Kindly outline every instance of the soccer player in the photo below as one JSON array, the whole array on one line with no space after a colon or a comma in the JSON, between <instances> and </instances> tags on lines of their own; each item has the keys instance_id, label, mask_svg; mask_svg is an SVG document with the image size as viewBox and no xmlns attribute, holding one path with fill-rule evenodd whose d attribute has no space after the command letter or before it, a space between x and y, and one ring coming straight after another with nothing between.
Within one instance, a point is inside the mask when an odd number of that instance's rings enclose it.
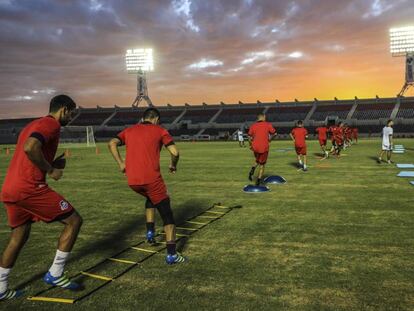
<instances>
[{"instance_id":1,"label":"soccer player","mask_svg":"<svg viewBox=\"0 0 414 311\"><path fill-rule=\"evenodd\" d=\"M303 170L303 171L307 171L307 154L306 139L308 136L308 132L303 126L303 121L298 121L295 128L291 130L290 136L294 142L295 146L295 148L299 165ZM303 157L303 162L302 160Z\"/></svg>"},{"instance_id":2,"label":"soccer player","mask_svg":"<svg viewBox=\"0 0 414 311\"><path fill-rule=\"evenodd\" d=\"M352 138L355 144L357 144L358 140L358 129L357 127L353 127L352 130Z\"/></svg>"},{"instance_id":3,"label":"soccer player","mask_svg":"<svg viewBox=\"0 0 414 311\"><path fill-rule=\"evenodd\" d=\"M318 136L319 143L324 155L324 158L328 158L329 154L330 153L326 150L327 140L327 136L328 128L325 126L321 126L317 128L316 128L315 132L319 135Z\"/></svg>"},{"instance_id":4,"label":"soccer player","mask_svg":"<svg viewBox=\"0 0 414 311\"><path fill-rule=\"evenodd\" d=\"M261 113L257 115L257 122L252 125L249 130L248 133L250 147L254 154L255 158L255 162L251 168L249 173L248 178L251 182L253 180L253 176L256 168L259 167L258 177L256 181L256 186L261 184L268 156L270 142L276 134L276 131L270 122L266 122L266 118L265 114Z\"/></svg>"},{"instance_id":5,"label":"soccer player","mask_svg":"<svg viewBox=\"0 0 414 311\"><path fill-rule=\"evenodd\" d=\"M392 163L391 160L392 151L393 147L393 121L388 119L387 124L383 129L382 132L383 139L382 137L382 149L378 158L377 162L380 163L382 162L382 157L385 152L387 156L387 163L390 164Z\"/></svg>"},{"instance_id":6,"label":"soccer player","mask_svg":"<svg viewBox=\"0 0 414 311\"><path fill-rule=\"evenodd\" d=\"M237 135L240 148L241 147L245 147L243 132L241 129L239 129L237 131Z\"/></svg>"},{"instance_id":7,"label":"soccer player","mask_svg":"<svg viewBox=\"0 0 414 311\"><path fill-rule=\"evenodd\" d=\"M351 145L352 139L352 135L351 128L347 125L349 124L344 124L343 130L344 140L344 147L350 147Z\"/></svg>"},{"instance_id":8,"label":"soccer player","mask_svg":"<svg viewBox=\"0 0 414 311\"><path fill-rule=\"evenodd\" d=\"M22 295L21 291L8 289L8 276L15 263L20 251L28 239L32 223L40 220L49 223L57 221L65 225L59 239L55 258L49 270L42 279L48 284L72 290L79 288L78 284L68 279L64 272L65 263L77 238L82 223L82 219L69 202L63 197L48 186L46 182L46 175L55 180L61 180L63 173L62 164L57 168L57 163L54 159L58 145L61 126L68 124L76 107L75 102L69 97L65 95L57 95L50 101L49 115L35 120L28 124L20 133L14 154L8 169L1 192L1 199L7 211L8 223L12 230L10 240L3 253L0 262L0 300L6 300Z\"/></svg>"},{"instance_id":9,"label":"soccer player","mask_svg":"<svg viewBox=\"0 0 414 311\"><path fill-rule=\"evenodd\" d=\"M151 107L144 111L142 122L133 126L127 128L118 134L116 138L111 139L108 145L109 149L115 160L118 164L121 172L126 173L129 187L136 192L146 198L146 236L148 243L155 244L155 226L154 222L155 214L155 209L157 209L163 221L164 231L166 235L167 249L167 254L165 258L167 264L174 264L183 262L187 259L176 251L176 229L175 222L171 208L170 201L166 186L160 172L160 153L162 146L165 146L171 155L171 162L169 169L171 173L175 173L177 169L177 165L179 158L179 152L173 140L167 130L159 126L160 114L156 108ZM125 163L119 152L119 146L126 145L126 156Z\"/></svg>"}]
</instances>

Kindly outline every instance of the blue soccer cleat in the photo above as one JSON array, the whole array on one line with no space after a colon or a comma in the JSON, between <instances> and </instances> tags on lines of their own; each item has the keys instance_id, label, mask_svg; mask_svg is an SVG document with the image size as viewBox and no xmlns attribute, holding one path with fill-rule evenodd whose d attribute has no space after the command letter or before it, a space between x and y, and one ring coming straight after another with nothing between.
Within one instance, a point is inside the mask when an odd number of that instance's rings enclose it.
<instances>
[{"instance_id":1,"label":"blue soccer cleat","mask_svg":"<svg viewBox=\"0 0 414 311\"><path fill-rule=\"evenodd\" d=\"M181 263L182 263L188 260L187 258L178 253L177 253L173 255L169 254L167 254L167 256L165 258L166 263L170 265Z\"/></svg>"},{"instance_id":2,"label":"blue soccer cleat","mask_svg":"<svg viewBox=\"0 0 414 311\"><path fill-rule=\"evenodd\" d=\"M22 296L23 292L24 291L18 290L11 290L9 289L4 292L0 294L0 301L3 301L15 298Z\"/></svg>"},{"instance_id":3,"label":"blue soccer cleat","mask_svg":"<svg viewBox=\"0 0 414 311\"><path fill-rule=\"evenodd\" d=\"M50 285L60 287L65 289L74 290L78 289L80 287L77 283L72 281L67 277L65 273L58 277L54 277L49 273L51 272L47 272L43 278L44 282Z\"/></svg>"},{"instance_id":4,"label":"blue soccer cleat","mask_svg":"<svg viewBox=\"0 0 414 311\"><path fill-rule=\"evenodd\" d=\"M148 243L152 245L156 244L155 236L156 236L155 232L150 230L146 232L146 236L147 242Z\"/></svg>"}]
</instances>

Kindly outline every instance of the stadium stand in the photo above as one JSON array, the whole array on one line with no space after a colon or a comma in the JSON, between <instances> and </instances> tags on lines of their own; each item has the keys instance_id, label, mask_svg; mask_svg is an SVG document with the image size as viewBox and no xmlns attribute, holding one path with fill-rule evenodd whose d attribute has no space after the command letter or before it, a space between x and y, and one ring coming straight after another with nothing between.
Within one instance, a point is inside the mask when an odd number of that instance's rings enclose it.
<instances>
[{"instance_id":1,"label":"stadium stand","mask_svg":"<svg viewBox=\"0 0 414 311\"><path fill-rule=\"evenodd\" d=\"M376 136L380 134L386 120L391 117L395 118L395 134L407 137L414 136L414 97L407 98L365 99L305 102L277 103L250 103L234 105L212 105L160 107L162 123L178 140L184 136L202 139L200 134L213 139L231 139L234 132L239 128L246 128L255 121L257 114L261 112L266 112L267 118L276 128L280 139L287 138L296 120L305 120L305 126L313 137L314 128L324 123L327 117L345 121L352 126L357 126L361 135ZM104 141L114 136L126 127L138 122L145 107L139 108L121 107L105 108L99 107L95 108L80 108L76 117L69 126L62 129L61 136L63 140L77 142L86 141L86 126L93 126L95 137L97 141ZM21 119L12 119L0 120L0 143L7 144L15 143L22 128L34 118L23 118ZM307 119L312 110L312 115Z\"/></svg>"},{"instance_id":2,"label":"stadium stand","mask_svg":"<svg viewBox=\"0 0 414 311\"><path fill-rule=\"evenodd\" d=\"M267 111L266 115L268 122L286 122L291 121L304 120L312 107L311 105L301 106L291 106L293 107L277 105L279 106L270 107Z\"/></svg>"},{"instance_id":3,"label":"stadium stand","mask_svg":"<svg viewBox=\"0 0 414 311\"><path fill-rule=\"evenodd\" d=\"M251 122L255 120L257 115L258 114L264 111L264 107L260 107L246 108L238 106L234 107L231 107L223 109L223 110L220 114L216 120L216 123L236 123Z\"/></svg>"},{"instance_id":4,"label":"stadium stand","mask_svg":"<svg viewBox=\"0 0 414 311\"><path fill-rule=\"evenodd\" d=\"M334 104L324 104L318 105L311 117L312 120L319 121L323 121L329 116L336 116L340 119L346 119L353 105L354 104L343 104L338 103Z\"/></svg>"},{"instance_id":5,"label":"stadium stand","mask_svg":"<svg viewBox=\"0 0 414 311\"><path fill-rule=\"evenodd\" d=\"M414 118L414 100L411 100L407 101L403 101L401 102L399 110L397 114L397 118L402 118L407 119Z\"/></svg>"},{"instance_id":6,"label":"stadium stand","mask_svg":"<svg viewBox=\"0 0 414 311\"><path fill-rule=\"evenodd\" d=\"M395 106L395 102L390 102L388 103L359 103L352 117L353 119L364 120L376 120L382 118L390 118L392 112Z\"/></svg>"}]
</instances>

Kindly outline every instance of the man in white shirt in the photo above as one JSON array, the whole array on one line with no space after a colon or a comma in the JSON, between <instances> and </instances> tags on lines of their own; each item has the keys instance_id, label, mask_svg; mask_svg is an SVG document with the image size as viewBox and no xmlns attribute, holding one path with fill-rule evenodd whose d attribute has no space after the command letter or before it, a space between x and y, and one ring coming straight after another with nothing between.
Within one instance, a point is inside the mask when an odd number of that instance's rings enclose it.
<instances>
[{"instance_id":1,"label":"man in white shirt","mask_svg":"<svg viewBox=\"0 0 414 311\"><path fill-rule=\"evenodd\" d=\"M385 152L387 156L387 163L390 164L392 163L391 160L392 151L393 147L393 123L392 119L387 121L387 126L384 127L382 131L382 149L377 162L380 163L382 162L382 157Z\"/></svg>"},{"instance_id":2,"label":"man in white shirt","mask_svg":"<svg viewBox=\"0 0 414 311\"><path fill-rule=\"evenodd\" d=\"M237 134L239 145L240 147L244 147L245 146L244 141L243 131L240 129L237 130Z\"/></svg>"}]
</instances>

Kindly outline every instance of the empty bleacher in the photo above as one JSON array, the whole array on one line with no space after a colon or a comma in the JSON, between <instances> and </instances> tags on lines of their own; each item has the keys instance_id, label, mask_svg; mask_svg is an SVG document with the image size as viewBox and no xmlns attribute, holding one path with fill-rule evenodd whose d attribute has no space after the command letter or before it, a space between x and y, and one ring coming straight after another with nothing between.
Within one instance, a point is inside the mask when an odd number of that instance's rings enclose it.
<instances>
[{"instance_id":1,"label":"empty bleacher","mask_svg":"<svg viewBox=\"0 0 414 311\"><path fill-rule=\"evenodd\" d=\"M228 108L223 109L222 111L216 120L216 123L241 123L255 121L256 119L258 114L264 111L264 107L258 107L248 108L237 106L236 107Z\"/></svg>"},{"instance_id":2,"label":"empty bleacher","mask_svg":"<svg viewBox=\"0 0 414 311\"><path fill-rule=\"evenodd\" d=\"M15 129L20 129L22 128L35 119L36 118L22 118L20 119L8 119L0 120L0 129L8 129L10 130Z\"/></svg>"},{"instance_id":3,"label":"empty bleacher","mask_svg":"<svg viewBox=\"0 0 414 311\"><path fill-rule=\"evenodd\" d=\"M354 104L341 104L337 103L335 104L330 104L318 105L313 113L311 117L312 120L319 121L323 121L329 116L336 116L340 119L346 119L353 105Z\"/></svg>"},{"instance_id":4,"label":"empty bleacher","mask_svg":"<svg viewBox=\"0 0 414 311\"><path fill-rule=\"evenodd\" d=\"M397 118L402 118L406 119L410 118L414 118L414 101L412 100L407 101L403 100L400 105L400 106L399 110L397 114Z\"/></svg>"},{"instance_id":5,"label":"empty bleacher","mask_svg":"<svg viewBox=\"0 0 414 311\"><path fill-rule=\"evenodd\" d=\"M311 105L303 106L285 106L279 105L277 106L271 107L267 110L266 115L266 119L270 122L287 122L291 121L304 120L312 107Z\"/></svg>"},{"instance_id":6,"label":"empty bleacher","mask_svg":"<svg viewBox=\"0 0 414 311\"><path fill-rule=\"evenodd\" d=\"M108 118L112 115L114 111L112 110L98 111L80 110L80 114L69 124L72 126L96 126L100 125Z\"/></svg>"},{"instance_id":7,"label":"empty bleacher","mask_svg":"<svg viewBox=\"0 0 414 311\"><path fill-rule=\"evenodd\" d=\"M191 121L191 123L206 123L217 113L219 109L215 108L216 109L188 109L180 121Z\"/></svg>"},{"instance_id":8,"label":"empty bleacher","mask_svg":"<svg viewBox=\"0 0 414 311\"><path fill-rule=\"evenodd\" d=\"M392 112L395 106L395 102L390 102L388 103L361 103L357 105L356 109L352 117L353 119L364 120L376 120L382 118L390 118Z\"/></svg>"},{"instance_id":9,"label":"empty bleacher","mask_svg":"<svg viewBox=\"0 0 414 311\"><path fill-rule=\"evenodd\" d=\"M107 125L110 126L127 126L132 125L138 123L142 116L142 114L144 110L142 109L135 109L137 110L129 111L117 111L115 115L108 121Z\"/></svg>"}]
</instances>

